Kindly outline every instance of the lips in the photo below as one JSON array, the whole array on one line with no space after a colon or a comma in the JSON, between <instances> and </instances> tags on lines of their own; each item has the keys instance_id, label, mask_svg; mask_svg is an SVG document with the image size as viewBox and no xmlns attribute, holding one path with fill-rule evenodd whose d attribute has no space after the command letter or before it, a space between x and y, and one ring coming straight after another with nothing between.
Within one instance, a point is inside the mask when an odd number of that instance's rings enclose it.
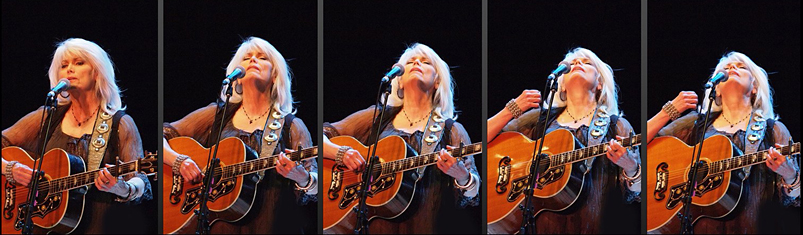
<instances>
[{"instance_id":1,"label":"lips","mask_svg":"<svg viewBox=\"0 0 803 235\"><path fill-rule=\"evenodd\" d=\"M584 69L580 66L576 66L575 68L574 66L570 72L575 72L573 71L579 70L584 72Z\"/></svg>"},{"instance_id":2,"label":"lips","mask_svg":"<svg viewBox=\"0 0 803 235\"><path fill-rule=\"evenodd\" d=\"M246 69L248 70L253 69L260 70L257 66L253 65L251 66L250 66Z\"/></svg>"},{"instance_id":3,"label":"lips","mask_svg":"<svg viewBox=\"0 0 803 235\"><path fill-rule=\"evenodd\" d=\"M77 80L77 78L75 77L67 77L68 80Z\"/></svg>"},{"instance_id":4,"label":"lips","mask_svg":"<svg viewBox=\"0 0 803 235\"><path fill-rule=\"evenodd\" d=\"M732 72L728 72L728 76L730 77L731 76L737 76L737 77L739 76L738 73L734 72L736 71L730 71Z\"/></svg>"},{"instance_id":5,"label":"lips","mask_svg":"<svg viewBox=\"0 0 803 235\"><path fill-rule=\"evenodd\" d=\"M415 71L417 71L421 73L423 73L423 72L420 68L416 67L413 67L410 71L411 73Z\"/></svg>"}]
</instances>

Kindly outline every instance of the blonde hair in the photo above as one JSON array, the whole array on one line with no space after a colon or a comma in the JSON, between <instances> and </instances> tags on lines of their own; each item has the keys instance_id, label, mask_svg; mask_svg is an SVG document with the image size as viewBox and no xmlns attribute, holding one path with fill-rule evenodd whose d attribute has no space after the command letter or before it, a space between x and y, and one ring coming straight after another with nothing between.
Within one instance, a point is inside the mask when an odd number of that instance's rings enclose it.
<instances>
[{"instance_id":1,"label":"blonde hair","mask_svg":"<svg viewBox=\"0 0 803 235\"><path fill-rule=\"evenodd\" d=\"M454 85L455 82L450 73L449 66L433 49L426 45L419 43L415 43L406 49L400 57L398 63L403 64L415 55L422 55L430 60L436 72L436 83L439 84L435 92L432 102L435 113L444 118L449 119L457 119L455 112L453 97ZM392 84L390 98L388 101L388 106L401 106L403 102L397 95L398 79L393 79Z\"/></svg>"},{"instance_id":2,"label":"blonde hair","mask_svg":"<svg viewBox=\"0 0 803 235\"><path fill-rule=\"evenodd\" d=\"M725 67L728 63L736 61L744 63L753 78L754 78L753 83L757 91L755 98L751 104L753 109L756 114L765 118L769 118L778 119L779 117L774 113L772 95L773 95L773 91L769 84L767 72L759 66L743 53L733 51L728 53L727 53L721 57L712 74L711 79L719 71L723 71ZM708 110L709 101L707 97L710 96L711 88L705 90L705 95L703 101L702 110L704 111ZM714 106L711 108L714 112L722 110L722 107L714 103Z\"/></svg>"},{"instance_id":3,"label":"blonde hair","mask_svg":"<svg viewBox=\"0 0 803 235\"><path fill-rule=\"evenodd\" d=\"M270 97L274 104L274 109L283 115L294 113L293 104L293 99L291 91L291 71L285 59L274 46L262 38L256 37L249 37L241 43L228 65L226 70L226 74L231 74L249 51L258 51L266 54L272 65L271 77L273 80L270 93ZM234 92L230 100L233 103L238 103L242 101L242 96ZM225 91L221 91L220 98L225 101Z\"/></svg>"},{"instance_id":4,"label":"blonde hair","mask_svg":"<svg viewBox=\"0 0 803 235\"><path fill-rule=\"evenodd\" d=\"M564 57L563 62L569 62L578 57L589 58L599 74L598 81L602 86L597 102L600 109L610 114L622 116L623 114L618 107L618 87L615 82L612 68L601 60L595 53L590 50L581 47L577 47L569 51ZM555 107L566 107L566 102L559 99L554 99L552 106ZM564 75L558 77L559 87L563 87ZM543 101L545 105L552 95L551 91L548 97Z\"/></svg>"},{"instance_id":5,"label":"blonde hair","mask_svg":"<svg viewBox=\"0 0 803 235\"><path fill-rule=\"evenodd\" d=\"M79 38L71 38L57 44L48 73L51 88L57 84L60 78L58 74L61 67L62 60L67 56L78 57L88 62L92 66L96 86L92 89L96 91L96 96L102 105L100 107L105 113L113 114L117 111L123 109L121 99L120 90L116 83L114 67L109 55L99 46L93 42ZM62 105L70 103L70 98L64 98L58 95L58 104Z\"/></svg>"}]
</instances>

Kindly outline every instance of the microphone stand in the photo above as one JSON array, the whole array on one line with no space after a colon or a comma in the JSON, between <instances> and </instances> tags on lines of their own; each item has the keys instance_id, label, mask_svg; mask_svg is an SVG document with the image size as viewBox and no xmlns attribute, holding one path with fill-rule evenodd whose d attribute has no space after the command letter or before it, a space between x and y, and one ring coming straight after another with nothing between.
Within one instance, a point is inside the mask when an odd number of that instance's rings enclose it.
<instances>
[{"instance_id":1,"label":"microphone stand","mask_svg":"<svg viewBox=\"0 0 803 235\"><path fill-rule=\"evenodd\" d=\"M539 142L534 149L530 166L528 178L528 188L524 190L525 192L525 206L518 206L522 211L522 223L518 234L528 234L535 233L535 222L533 200L533 196L534 190L537 186L537 181L539 177L538 172L540 160L547 155L541 153L547 129L549 125L549 120L555 95L558 87L556 76L550 75L547 80L544 91L548 91L552 94L549 98L546 110L546 118L542 130L539 134Z\"/></svg>"},{"instance_id":2,"label":"microphone stand","mask_svg":"<svg viewBox=\"0 0 803 235\"><path fill-rule=\"evenodd\" d=\"M208 157L207 166L203 180L202 189L201 187L200 207L193 212L198 215L197 220L198 221L196 230L196 234L210 234L210 226L208 218L209 210L207 203L209 199L209 194L214 183L214 170L218 167L220 160L217 155L223 127L226 125L223 121L232 93L232 89L231 82L227 79L223 84L225 91L226 100L223 106L223 110L220 114L220 123L215 141L214 150L209 153L212 156ZM218 119L217 113L214 119Z\"/></svg>"},{"instance_id":3,"label":"microphone stand","mask_svg":"<svg viewBox=\"0 0 803 235\"><path fill-rule=\"evenodd\" d=\"M389 98L391 85L390 79L383 79L380 84L375 103L379 103L383 94L386 98L382 103L383 111L377 117L377 111L380 106L375 106L373 116L371 132L375 142L369 148L368 156L370 156L363 171L361 176L362 178L358 194L359 202L356 209L357 214L357 225L354 230L354 234L368 234L368 222L366 200L373 180L374 163L379 163L379 158L375 156L377 147L378 146L381 123L384 116L384 111L387 107L387 102Z\"/></svg>"},{"instance_id":4,"label":"microphone stand","mask_svg":"<svg viewBox=\"0 0 803 235\"><path fill-rule=\"evenodd\" d=\"M695 146L693 150L692 160L690 169L691 173L691 176L686 183L684 196L683 200L684 206L683 212L677 215L681 220L681 234L693 234L692 223L690 213L690 208L692 205L692 197L694 196L697 180L697 170L702 163L699 159L702 151L704 140L705 131L709 120L711 111L716 94L716 85L721 81L716 81L712 86L708 97L709 103L702 128L701 127L698 134L697 132L699 143L699 147Z\"/></svg>"},{"instance_id":5,"label":"microphone stand","mask_svg":"<svg viewBox=\"0 0 803 235\"><path fill-rule=\"evenodd\" d=\"M40 183L40 179L43 178L44 174L41 170L44 155L46 148L46 144L50 136L49 130L51 129L53 116L55 109L56 95L52 92L47 95L45 102L41 120L40 123L40 133L42 137L41 139L40 137L38 158L34 159L33 172L31 180L28 186L28 195L27 204L24 209L26 211L22 225L22 234L33 234L33 229L32 216L33 208L36 207L36 199L38 196L38 184ZM47 113L47 122L45 122L45 113Z\"/></svg>"}]
</instances>

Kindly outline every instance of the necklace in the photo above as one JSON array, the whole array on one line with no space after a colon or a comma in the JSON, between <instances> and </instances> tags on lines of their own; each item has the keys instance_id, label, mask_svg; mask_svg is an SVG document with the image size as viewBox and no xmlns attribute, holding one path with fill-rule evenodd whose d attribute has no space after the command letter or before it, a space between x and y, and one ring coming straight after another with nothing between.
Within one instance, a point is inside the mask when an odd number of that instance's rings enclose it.
<instances>
[{"instance_id":1,"label":"necklace","mask_svg":"<svg viewBox=\"0 0 803 235\"><path fill-rule=\"evenodd\" d=\"M94 116L97 111L98 111L99 107L97 109L83 121L79 121L76 117L76 116L74 112L74 108L71 108L71 112L74 119L77 123L79 127L84 123L88 121L92 116Z\"/></svg>"},{"instance_id":2,"label":"necklace","mask_svg":"<svg viewBox=\"0 0 803 235\"><path fill-rule=\"evenodd\" d=\"M721 116L729 123L731 128L733 128L735 125L740 123L747 119L750 115L752 113L748 113L746 116L739 121L735 123L733 123L727 119L728 118L724 115Z\"/></svg>"},{"instance_id":3,"label":"necklace","mask_svg":"<svg viewBox=\"0 0 803 235\"><path fill-rule=\"evenodd\" d=\"M576 123L580 120L582 120L584 119L593 113L595 109L591 109L591 111L586 115L580 118L575 118L571 113L568 108L566 110L568 114L574 121L574 123Z\"/></svg>"},{"instance_id":4,"label":"necklace","mask_svg":"<svg viewBox=\"0 0 803 235\"><path fill-rule=\"evenodd\" d=\"M430 115L428 114L426 115L419 120L414 122L411 120L410 119L408 115L406 113L405 109L402 109L403 113L410 124L411 127L415 124L419 122L424 120L425 119Z\"/></svg>"},{"instance_id":5,"label":"necklace","mask_svg":"<svg viewBox=\"0 0 803 235\"><path fill-rule=\"evenodd\" d=\"M270 111L270 108L257 117L253 119L251 119L247 112L245 108L243 107L242 109L244 112L246 116L249 121L249 124L253 123L253 121L255 121L261 118Z\"/></svg>"}]
</instances>

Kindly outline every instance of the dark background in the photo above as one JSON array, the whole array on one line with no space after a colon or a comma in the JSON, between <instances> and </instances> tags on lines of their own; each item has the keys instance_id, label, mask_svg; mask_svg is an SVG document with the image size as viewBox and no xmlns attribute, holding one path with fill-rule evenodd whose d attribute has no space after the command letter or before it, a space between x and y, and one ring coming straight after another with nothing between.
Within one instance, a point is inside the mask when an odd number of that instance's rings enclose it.
<instances>
[{"instance_id":1,"label":"dark background","mask_svg":"<svg viewBox=\"0 0 803 235\"><path fill-rule=\"evenodd\" d=\"M687 1L680 4L669 1L651 1L648 5L650 11L648 24L649 60L649 94L648 113L650 117L658 112L666 101L674 99L680 91L695 91L702 102L705 97L703 86L711 75L720 58L729 51L737 51L745 54L769 73L769 82L774 91L775 113L781 117L780 121L787 126L794 140L799 141L800 137L800 35L800 1L753 2L741 1L707 1L703 2Z\"/></svg>"},{"instance_id":2,"label":"dark background","mask_svg":"<svg viewBox=\"0 0 803 235\"><path fill-rule=\"evenodd\" d=\"M456 110L460 111L457 121L464 126L473 142L482 141L482 120L481 79L482 14L480 1L406 1L390 2L384 1L324 1L324 122L336 122L357 111L367 108L375 102L380 80L409 45L417 42L430 46L451 68L451 74L456 83L454 96ZM444 221L444 223L463 224L469 233L481 232L480 206L469 208L466 214L456 215L454 221ZM479 158L476 162L480 175L484 176L484 169Z\"/></svg>"},{"instance_id":3,"label":"dark background","mask_svg":"<svg viewBox=\"0 0 803 235\"><path fill-rule=\"evenodd\" d=\"M510 99L518 97L524 89L536 89L542 92L545 102L548 92L543 90L548 75L564 57L567 52L576 47L583 47L592 51L604 62L613 68L614 79L619 87L619 108L633 127L635 133L641 133L640 91L640 74L641 70L640 53L640 5L630 1L575 1L569 4L563 2L521 1L512 3L491 1L488 7L488 114L489 118L501 111Z\"/></svg>"},{"instance_id":4,"label":"dark background","mask_svg":"<svg viewBox=\"0 0 803 235\"><path fill-rule=\"evenodd\" d=\"M633 127L635 133L641 133L641 97L640 22L640 4L636 1L573 1L568 3L561 1L524 1L512 2L488 1L488 117L491 117L503 109L508 101L519 96L524 89L536 89L542 92L545 101L548 92L543 90L548 75L564 57L569 50L578 47L583 47L592 51L604 62L610 65L614 71L614 80L619 86L619 108ZM604 202L615 207L603 208L600 222L603 233L640 233L639 214L641 204L622 205L620 198L611 198L616 202Z\"/></svg>"},{"instance_id":5,"label":"dark background","mask_svg":"<svg viewBox=\"0 0 803 235\"><path fill-rule=\"evenodd\" d=\"M2 1L2 129L8 128L25 115L43 105L45 95L50 88L47 74L57 43L72 37L81 38L95 42L109 54L116 70L117 83L122 91L122 102L127 108L126 113L134 119L138 127L145 151L157 151L159 125L157 117L157 1L72 1L68 2L56 1ZM156 202L159 198L143 203L142 208L147 208L145 212L133 211L130 218L120 218L121 226L131 227L131 233L156 233ZM156 198L158 185L153 183L154 194Z\"/></svg>"},{"instance_id":6,"label":"dark background","mask_svg":"<svg viewBox=\"0 0 803 235\"><path fill-rule=\"evenodd\" d=\"M317 1L241 1L165 1L164 10L165 53L164 58L164 122L172 122L178 120L193 111L208 105L219 97L221 83L226 74L226 67L242 41L251 36L259 37L271 43L287 60L292 73L292 91L297 111L296 116L304 121L311 135L313 142L317 142L318 131L317 124Z\"/></svg>"},{"instance_id":7,"label":"dark background","mask_svg":"<svg viewBox=\"0 0 803 235\"><path fill-rule=\"evenodd\" d=\"M721 56L730 51L737 51L745 54L769 73L769 83L776 93L773 95L776 114L780 115L780 121L786 125L795 141L800 141L800 78L800 1L762 1L758 2L736 1L684 1L681 5L674 1L650 1L648 7L650 12L648 24L649 60L649 85L648 112L650 116L655 115L666 101L675 98L680 91L695 91L701 100L705 99L703 85L711 75ZM771 212L759 212L759 231L800 234L800 226L787 226L792 224L797 225L800 220L800 208L780 208L780 202L773 201Z\"/></svg>"}]
</instances>

